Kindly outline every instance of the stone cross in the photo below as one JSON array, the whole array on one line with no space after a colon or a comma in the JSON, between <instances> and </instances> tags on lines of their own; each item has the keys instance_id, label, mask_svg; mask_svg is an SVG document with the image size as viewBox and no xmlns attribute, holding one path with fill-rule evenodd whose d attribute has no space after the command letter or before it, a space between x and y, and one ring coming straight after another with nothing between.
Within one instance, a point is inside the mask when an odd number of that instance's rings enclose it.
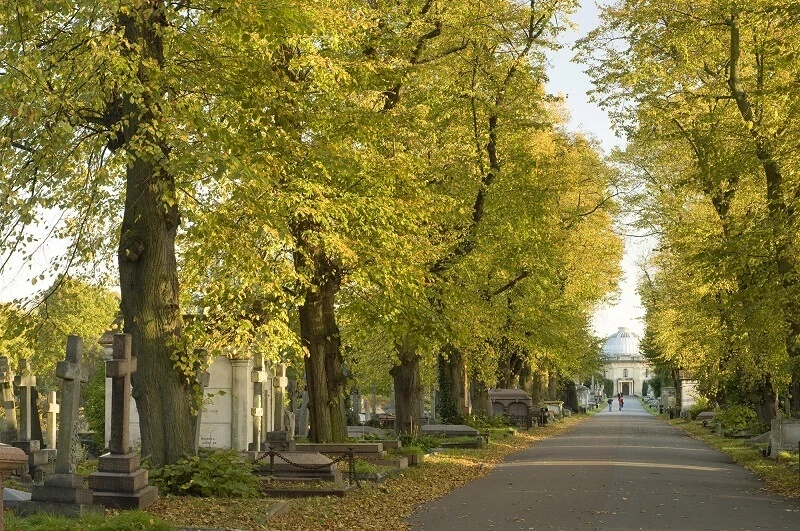
<instances>
[{"instance_id":1,"label":"stone cross","mask_svg":"<svg viewBox=\"0 0 800 531\"><path fill-rule=\"evenodd\" d=\"M63 380L61 402L63 409L58 427L58 439L60 443L61 451L57 452L55 472L59 474L75 474L76 466L74 457L77 453L76 446L80 443L77 436L77 431L79 415L81 383L88 381L81 367L82 351L82 340L79 336L69 335L67 341L67 349L65 361L58 361L56 368L56 376Z\"/></svg>"},{"instance_id":2,"label":"stone cross","mask_svg":"<svg viewBox=\"0 0 800 531\"><path fill-rule=\"evenodd\" d=\"M275 376L273 379L274 401L273 405L274 409L273 419L275 431L281 431L286 430L283 421L284 404L285 390L288 384L288 379L286 376L286 364L279 364L275 366Z\"/></svg>"},{"instance_id":3,"label":"stone cross","mask_svg":"<svg viewBox=\"0 0 800 531\"><path fill-rule=\"evenodd\" d=\"M49 393L47 414L47 440L48 448L53 449L57 449L57 418L60 410L60 406L57 402L57 395L56 391L52 391Z\"/></svg>"},{"instance_id":4,"label":"stone cross","mask_svg":"<svg viewBox=\"0 0 800 531\"><path fill-rule=\"evenodd\" d=\"M36 377L31 373L29 360L23 358L19 363L20 374L15 379L15 383L20 389L20 432L19 436L21 441L30 441L32 429L32 397L33 389L36 384Z\"/></svg>"},{"instance_id":5,"label":"stone cross","mask_svg":"<svg viewBox=\"0 0 800 531\"><path fill-rule=\"evenodd\" d=\"M10 365L9 360L6 356L0 357L0 392L2 392L2 399L4 404L7 430L17 431L18 427L16 412L16 403L13 390L13 385L15 378L14 373Z\"/></svg>"},{"instance_id":6,"label":"stone cross","mask_svg":"<svg viewBox=\"0 0 800 531\"><path fill-rule=\"evenodd\" d=\"M111 437L109 443L110 454L124 455L130 453L130 400L131 376L137 369L137 359L132 356L132 337L128 334L114 334L113 359L106 362L106 377L112 379L112 392Z\"/></svg>"},{"instance_id":7,"label":"stone cross","mask_svg":"<svg viewBox=\"0 0 800 531\"><path fill-rule=\"evenodd\" d=\"M253 407L250 412L253 416L253 448L257 451L260 449L264 430L264 403L265 388L268 384L269 376L265 369L263 357L260 353L255 353L253 360L253 368L251 372L251 381L253 384Z\"/></svg>"}]
</instances>

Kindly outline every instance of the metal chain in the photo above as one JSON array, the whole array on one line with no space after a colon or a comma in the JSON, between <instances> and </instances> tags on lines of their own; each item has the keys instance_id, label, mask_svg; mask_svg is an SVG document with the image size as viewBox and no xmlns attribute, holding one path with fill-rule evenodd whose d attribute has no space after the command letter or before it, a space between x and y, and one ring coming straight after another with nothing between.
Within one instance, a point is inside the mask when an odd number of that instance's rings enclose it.
<instances>
[{"instance_id":1,"label":"metal chain","mask_svg":"<svg viewBox=\"0 0 800 531\"><path fill-rule=\"evenodd\" d=\"M296 463L288 459L279 452L274 451L272 447L269 448L271 449L255 459L254 464L264 460L270 457L269 468L269 472L272 476L274 463L274 457L277 457L288 464L302 470L319 470L330 467L334 464L347 460L349 461L348 465L349 483L353 484L354 482L361 485L356 477L355 468L354 452L352 447L348 448L348 452L339 457L334 459L329 463L318 465L313 465Z\"/></svg>"}]
</instances>

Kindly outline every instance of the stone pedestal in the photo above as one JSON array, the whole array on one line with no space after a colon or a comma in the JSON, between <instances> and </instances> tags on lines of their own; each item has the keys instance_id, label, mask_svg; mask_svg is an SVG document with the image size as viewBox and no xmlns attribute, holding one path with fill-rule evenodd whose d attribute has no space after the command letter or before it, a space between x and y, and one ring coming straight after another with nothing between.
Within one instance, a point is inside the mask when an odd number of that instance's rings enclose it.
<instances>
[{"instance_id":1,"label":"stone pedestal","mask_svg":"<svg viewBox=\"0 0 800 531\"><path fill-rule=\"evenodd\" d=\"M109 453L100 457L98 461L98 471L88 477L90 489L94 490L94 502L108 508L125 509L144 509L152 505L157 500L157 488L148 485L148 471L140 467L140 455L136 453L117 455Z\"/></svg>"},{"instance_id":2,"label":"stone pedestal","mask_svg":"<svg viewBox=\"0 0 800 531\"><path fill-rule=\"evenodd\" d=\"M20 503L17 509L19 515L26 516L41 513L46 513L61 516L77 517L89 514L104 514L104 507L93 503L93 494L91 490L83 487L83 478L74 474L69 473L63 474L58 473L45 476L43 485L33 485L30 501Z\"/></svg>"},{"instance_id":3,"label":"stone pedestal","mask_svg":"<svg viewBox=\"0 0 800 531\"><path fill-rule=\"evenodd\" d=\"M4 529L4 516L2 492L2 481L12 473L20 468L26 461L26 456L20 449L14 448L4 444L0 444L0 530Z\"/></svg>"}]
</instances>

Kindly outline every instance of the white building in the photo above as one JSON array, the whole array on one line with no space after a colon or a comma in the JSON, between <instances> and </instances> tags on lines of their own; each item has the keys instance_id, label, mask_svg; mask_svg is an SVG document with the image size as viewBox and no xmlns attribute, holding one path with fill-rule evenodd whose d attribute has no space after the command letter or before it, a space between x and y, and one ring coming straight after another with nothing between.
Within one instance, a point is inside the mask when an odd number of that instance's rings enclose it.
<instances>
[{"instance_id":1,"label":"white building","mask_svg":"<svg viewBox=\"0 0 800 531\"><path fill-rule=\"evenodd\" d=\"M644 356L640 352L639 347L640 337L626 327L620 327L616 333L608 337L602 348L602 355L604 359L604 377L613 381L614 396L620 393L624 396L631 395L640 395L642 391L642 383L650 378L652 370Z\"/></svg>"}]
</instances>

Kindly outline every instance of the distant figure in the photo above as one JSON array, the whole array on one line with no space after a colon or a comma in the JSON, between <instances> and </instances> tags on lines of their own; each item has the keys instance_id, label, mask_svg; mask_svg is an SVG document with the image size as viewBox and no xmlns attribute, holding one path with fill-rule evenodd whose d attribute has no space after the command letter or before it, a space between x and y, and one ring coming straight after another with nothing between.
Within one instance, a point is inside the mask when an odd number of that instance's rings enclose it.
<instances>
[{"instance_id":1,"label":"distant figure","mask_svg":"<svg viewBox=\"0 0 800 531\"><path fill-rule=\"evenodd\" d=\"M612 410L612 406L613 400L612 398L608 398L607 402L608 404L608 411L611 412Z\"/></svg>"},{"instance_id":2,"label":"distant figure","mask_svg":"<svg viewBox=\"0 0 800 531\"><path fill-rule=\"evenodd\" d=\"M624 404L624 401L621 395L620 395L618 399L619 407L619 411L621 412L623 408Z\"/></svg>"}]
</instances>

